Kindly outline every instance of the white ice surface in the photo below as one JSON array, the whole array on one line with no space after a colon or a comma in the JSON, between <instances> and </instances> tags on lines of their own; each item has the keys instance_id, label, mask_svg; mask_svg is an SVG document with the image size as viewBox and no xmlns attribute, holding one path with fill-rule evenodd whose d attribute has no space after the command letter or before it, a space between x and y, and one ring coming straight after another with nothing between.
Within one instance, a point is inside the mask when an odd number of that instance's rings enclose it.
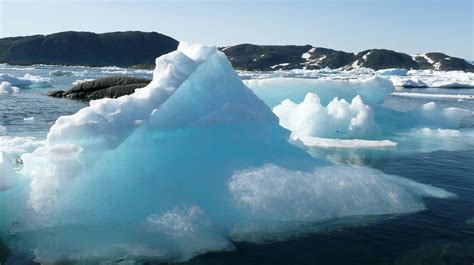
<instances>
[{"instance_id":1,"label":"white ice surface","mask_svg":"<svg viewBox=\"0 0 474 265\"><path fill-rule=\"evenodd\" d=\"M14 86L22 88L41 88L50 87L52 84L52 80L48 78L41 77L32 75L30 74L26 74L22 77L17 77L10 74L0 74L0 83L4 82L8 82L12 86Z\"/></svg>"},{"instance_id":2,"label":"white ice surface","mask_svg":"<svg viewBox=\"0 0 474 265\"><path fill-rule=\"evenodd\" d=\"M4 81L0 83L0 94L9 94L16 93L20 92L20 89L17 87L13 86L8 82Z\"/></svg>"}]
</instances>

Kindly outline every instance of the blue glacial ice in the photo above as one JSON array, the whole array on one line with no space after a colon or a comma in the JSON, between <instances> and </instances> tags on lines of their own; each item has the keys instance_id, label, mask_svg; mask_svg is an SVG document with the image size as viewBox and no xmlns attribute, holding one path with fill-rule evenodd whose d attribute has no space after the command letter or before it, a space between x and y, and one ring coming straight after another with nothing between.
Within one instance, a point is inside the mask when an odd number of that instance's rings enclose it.
<instances>
[{"instance_id":1,"label":"blue glacial ice","mask_svg":"<svg viewBox=\"0 0 474 265\"><path fill-rule=\"evenodd\" d=\"M89 106L72 115L59 118L49 131L46 142L34 151L21 156L23 163L16 184L0 192L0 230L13 252L31 256L36 261L45 263L58 261L91 262L120 259L182 261L204 252L234 249L232 240L254 240L291 231L302 224L350 216L408 213L424 209L423 197L447 198L455 195L441 189L363 167L337 164L312 158L303 150L289 143L290 131L280 127L278 118L264 102L276 100L274 106L282 101L263 96L263 101L244 85L226 57L214 47L180 44L178 50L157 58L152 83L129 96L92 101ZM387 80L375 78L346 91L340 90L340 98L350 100L359 95L361 101L351 103L362 106L363 102L379 104L390 91L377 88ZM317 93L322 102L331 102L331 96ZM1 168L11 173L9 167Z\"/></svg>"}]
</instances>

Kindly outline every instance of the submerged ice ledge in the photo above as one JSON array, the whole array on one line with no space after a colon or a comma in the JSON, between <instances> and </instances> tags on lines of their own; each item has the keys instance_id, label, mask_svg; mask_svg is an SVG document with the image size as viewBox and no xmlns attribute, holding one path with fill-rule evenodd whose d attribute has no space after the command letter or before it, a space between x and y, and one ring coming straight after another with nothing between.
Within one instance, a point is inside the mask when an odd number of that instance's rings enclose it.
<instances>
[{"instance_id":1,"label":"submerged ice ledge","mask_svg":"<svg viewBox=\"0 0 474 265\"><path fill-rule=\"evenodd\" d=\"M61 261L92 262L122 259L181 261L208 251L234 249L230 238L246 238L251 227L252 239L269 231L276 234L292 230L301 222L313 222L353 215L374 215L413 212L424 209L423 197L449 198L455 195L441 189L366 168L336 164L312 158L305 151L288 143L290 132L278 125L279 121L268 106L244 85L225 56L214 47L181 44L178 50L157 58L152 83L129 96L93 101L89 106L72 115L59 118L51 128L46 141L34 151L22 155L23 167L18 173L21 177L16 186L0 193L0 234L6 233L6 240L14 252L44 263ZM340 98L351 100L360 94L361 101L350 106L339 99L335 104L335 108L355 114L346 120L350 126L363 125L372 118L368 106L379 104L390 90L375 88L389 81L376 78L348 89L339 88L331 93L341 93ZM266 87L267 103L283 95ZM318 95L323 103L334 99L321 89ZM293 94L297 98L305 98L307 90L303 81L299 94ZM275 83L277 88L293 85ZM1 174L0 184L8 180ZM330 118L336 114L325 112Z\"/></svg>"}]
</instances>

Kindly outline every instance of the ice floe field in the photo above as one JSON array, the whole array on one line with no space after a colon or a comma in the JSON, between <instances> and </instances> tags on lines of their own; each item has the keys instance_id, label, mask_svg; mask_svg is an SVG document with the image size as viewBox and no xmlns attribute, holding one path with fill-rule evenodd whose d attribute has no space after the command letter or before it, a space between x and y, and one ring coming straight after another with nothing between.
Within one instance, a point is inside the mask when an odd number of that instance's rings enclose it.
<instances>
[{"instance_id":1,"label":"ice floe field","mask_svg":"<svg viewBox=\"0 0 474 265\"><path fill-rule=\"evenodd\" d=\"M471 264L474 259L474 197L474 73L455 72L357 69L350 71L324 69L263 72L235 71L226 57L214 47L180 44L179 50L157 58L155 71L110 67L18 66L0 65L0 263L14 264L34 261L39 263L158 262L175 262L231 264L313 264L316 259L322 264L412 264L433 257L433 264ZM44 92L57 89L66 90L81 81L117 75L153 78L149 85L128 96L87 102L45 97Z\"/></svg>"}]
</instances>

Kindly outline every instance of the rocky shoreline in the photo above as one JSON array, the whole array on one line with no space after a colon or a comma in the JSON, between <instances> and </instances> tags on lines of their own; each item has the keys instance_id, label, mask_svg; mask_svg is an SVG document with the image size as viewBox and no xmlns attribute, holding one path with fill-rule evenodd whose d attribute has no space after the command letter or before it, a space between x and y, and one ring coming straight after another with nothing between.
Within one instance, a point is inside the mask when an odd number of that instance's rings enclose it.
<instances>
[{"instance_id":1,"label":"rocky shoreline","mask_svg":"<svg viewBox=\"0 0 474 265\"><path fill-rule=\"evenodd\" d=\"M90 100L104 98L117 98L126 95L132 94L135 90L135 89L144 87L149 84L151 80L140 78L124 76L118 76L116 77L107 77L81 83L76 85L67 91L59 90L53 90L46 93L45 95L53 97L62 97L71 99L86 100Z\"/></svg>"}]
</instances>

